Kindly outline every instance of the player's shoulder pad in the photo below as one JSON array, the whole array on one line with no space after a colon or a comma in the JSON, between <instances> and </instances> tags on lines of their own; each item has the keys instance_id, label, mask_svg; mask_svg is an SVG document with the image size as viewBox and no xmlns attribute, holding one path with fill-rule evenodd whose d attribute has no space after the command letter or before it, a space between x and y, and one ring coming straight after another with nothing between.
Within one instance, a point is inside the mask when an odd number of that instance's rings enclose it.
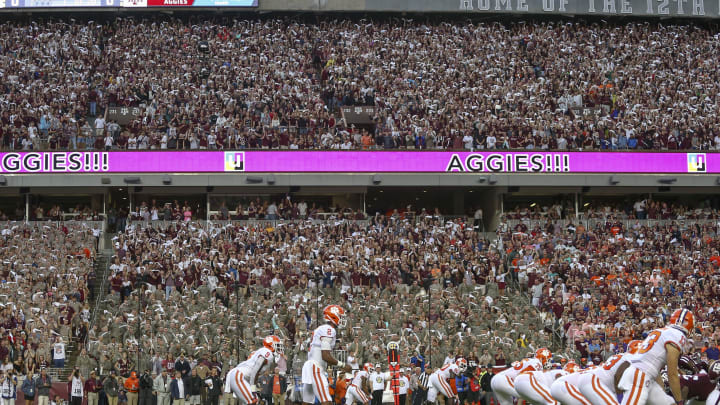
<instances>
[{"instance_id":1,"label":"player's shoulder pad","mask_svg":"<svg viewBox=\"0 0 720 405\"><path fill-rule=\"evenodd\" d=\"M316 329L316 333L317 333L321 336L328 337L332 337L336 336L336 330L333 326L329 324L324 324L326 325L321 326Z\"/></svg>"}]
</instances>

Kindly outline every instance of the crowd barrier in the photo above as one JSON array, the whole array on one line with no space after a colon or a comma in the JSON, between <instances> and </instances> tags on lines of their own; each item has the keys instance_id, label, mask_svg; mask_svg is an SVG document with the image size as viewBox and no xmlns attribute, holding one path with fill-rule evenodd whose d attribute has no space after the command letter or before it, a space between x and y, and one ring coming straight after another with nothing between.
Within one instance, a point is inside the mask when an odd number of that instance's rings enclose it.
<instances>
[{"instance_id":1,"label":"crowd barrier","mask_svg":"<svg viewBox=\"0 0 720 405\"><path fill-rule=\"evenodd\" d=\"M607 220L600 218L592 218L588 219L578 218L578 219L573 218L569 219L513 219L502 221L498 228L502 230L503 224L507 224L507 231L511 231L517 226L521 224L525 225L530 230L536 227L545 228L550 222L562 228L566 228L570 225L578 226L581 225L588 229L595 229L598 225L603 226L609 222L619 222L625 230L639 226L648 228L658 226L676 225L680 227L696 224L702 226L706 225L715 226L720 225L720 219L647 219L643 220L633 219Z\"/></svg>"}]
</instances>

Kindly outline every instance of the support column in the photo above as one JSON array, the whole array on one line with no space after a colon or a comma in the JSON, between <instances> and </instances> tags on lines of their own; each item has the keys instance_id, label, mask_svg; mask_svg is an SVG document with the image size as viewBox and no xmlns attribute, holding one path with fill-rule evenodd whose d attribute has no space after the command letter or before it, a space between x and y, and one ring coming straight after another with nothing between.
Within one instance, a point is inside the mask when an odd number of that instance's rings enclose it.
<instances>
[{"instance_id":1,"label":"support column","mask_svg":"<svg viewBox=\"0 0 720 405\"><path fill-rule=\"evenodd\" d=\"M459 190L453 192L453 215L465 215L469 214L465 211L465 192Z\"/></svg>"},{"instance_id":2,"label":"support column","mask_svg":"<svg viewBox=\"0 0 720 405\"><path fill-rule=\"evenodd\" d=\"M477 204L483 212L482 227L484 232L495 232L498 224L498 211L502 212L503 208L503 198L498 188L492 187L494 188L482 188L477 191L481 191L480 198Z\"/></svg>"},{"instance_id":3,"label":"support column","mask_svg":"<svg viewBox=\"0 0 720 405\"><path fill-rule=\"evenodd\" d=\"M29 212L30 208L29 193L26 193L25 196L25 222L28 222L29 220Z\"/></svg>"},{"instance_id":4,"label":"support column","mask_svg":"<svg viewBox=\"0 0 720 405\"><path fill-rule=\"evenodd\" d=\"M209 221L210 219L210 194L208 193L206 193L206 221Z\"/></svg>"},{"instance_id":5,"label":"support column","mask_svg":"<svg viewBox=\"0 0 720 405\"><path fill-rule=\"evenodd\" d=\"M579 198L578 193L575 193L574 195L575 213L575 219L577 220L579 217Z\"/></svg>"}]
</instances>

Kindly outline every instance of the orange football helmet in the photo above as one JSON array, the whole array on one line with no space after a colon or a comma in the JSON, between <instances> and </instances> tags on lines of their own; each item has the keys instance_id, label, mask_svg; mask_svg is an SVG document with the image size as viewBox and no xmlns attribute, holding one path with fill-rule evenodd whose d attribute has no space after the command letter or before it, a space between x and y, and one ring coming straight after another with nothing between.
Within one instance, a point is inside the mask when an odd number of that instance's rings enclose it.
<instances>
[{"instance_id":1,"label":"orange football helmet","mask_svg":"<svg viewBox=\"0 0 720 405\"><path fill-rule=\"evenodd\" d=\"M642 344L642 340L633 340L628 343L627 349L627 353L634 354L636 353Z\"/></svg>"},{"instance_id":2,"label":"orange football helmet","mask_svg":"<svg viewBox=\"0 0 720 405\"><path fill-rule=\"evenodd\" d=\"M336 326L342 328L346 326L345 312L343 308L337 305L329 305L324 308L323 313L325 320L332 323Z\"/></svg>"},{"instance_id":3,"label":"orange football helmet","mask_svg":"<svg viewBox=\"0 0 720 405\"><path fill-rule=\"evenodd\" d=\"M679 329L687 333L694 330L694 317L693 313L689 310L685 309L676 309L673 313L670 319L670 325Z\"/></svg>"},{"instance_id":4,"label":"orange football helmet","mask_svg":"<svg viewBox=\"0 0 720 405\"><path fill-rule=\"evenodd\" d=\"M266 336L263 342L263 346L270 350L271 352L279 354L284 354L284 346L280 338L274 335Z\"/></svg>"},{"instance_id":5,"label":"orange football helmet","mask_svg":"<svg viewBox=\"0 0 720 405\"><path fill-rule=\"evenodd\" d=\"M552 358L552 354L550 350L546 348L541 348L536 351L535 356L536 359L540 360L543 365L544 365Z\"/></svg>"},{"instance_id":6,"label":"orange football helmet","mask_svg":"<svg viewBox=\"0 0 720 405\"><path fill-rule=\"evenodd\" d=\"M371 373L375 371L375 368L373 364L371 363L365 363L363 367L363 370L367 372L367 373Z\"/></svg>"},{"instance_id":7,"label":"orange football helmet","mask_svg":"<svg viewBox=\"0 0 720 405\"><path fill-rule=\"evenodd\" d=\"M467 360L465 358L459 357L455 362L456 364L459 368L461 372L465 372L467 370L468 364Z\"/></svg>"},{"instance_id":8,"label":"orange football helmet","mask_svg":"<svg viewBox=\"0 0 720 405\"><path fill-rule=\"evenodd\" d=\"M574 361L570 360L563 368L563 370L567 372L573 374L571 373L579 372L581 369L579 365Z\"/></svg>"}]
</instances>

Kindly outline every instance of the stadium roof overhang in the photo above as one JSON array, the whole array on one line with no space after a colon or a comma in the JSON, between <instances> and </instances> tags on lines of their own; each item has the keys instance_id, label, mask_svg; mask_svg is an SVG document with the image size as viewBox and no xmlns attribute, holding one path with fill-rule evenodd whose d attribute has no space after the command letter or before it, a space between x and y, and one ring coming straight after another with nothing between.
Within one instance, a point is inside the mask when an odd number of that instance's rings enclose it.
<instances>
[{"instance_id":1,"label":"stadium roof overhang","mask_svg":"<svg viewBox=\"0 0 720 405\"><path fill-rule=\"evenodd\" d=\"M712 174L566 174L542 173L499 173L495 174L453 173L428 173L418 174L396 173L360 173L356 174L302 173L279 173L275 174L253 173L174 174L170 173L144 174L65 174L0 174L0 194L19 187L47 188L103 188L132 186L155 187L222 187L229 188L286 187L301 186L362 188L373 187L457 187L486 188L523 187L541 190L545 188L574 188L583 187L606 188L610 190L644 187L650 189L662 187L700 189L705 193L720 189L720 176Z\"/></svg>"}]
</instances>

